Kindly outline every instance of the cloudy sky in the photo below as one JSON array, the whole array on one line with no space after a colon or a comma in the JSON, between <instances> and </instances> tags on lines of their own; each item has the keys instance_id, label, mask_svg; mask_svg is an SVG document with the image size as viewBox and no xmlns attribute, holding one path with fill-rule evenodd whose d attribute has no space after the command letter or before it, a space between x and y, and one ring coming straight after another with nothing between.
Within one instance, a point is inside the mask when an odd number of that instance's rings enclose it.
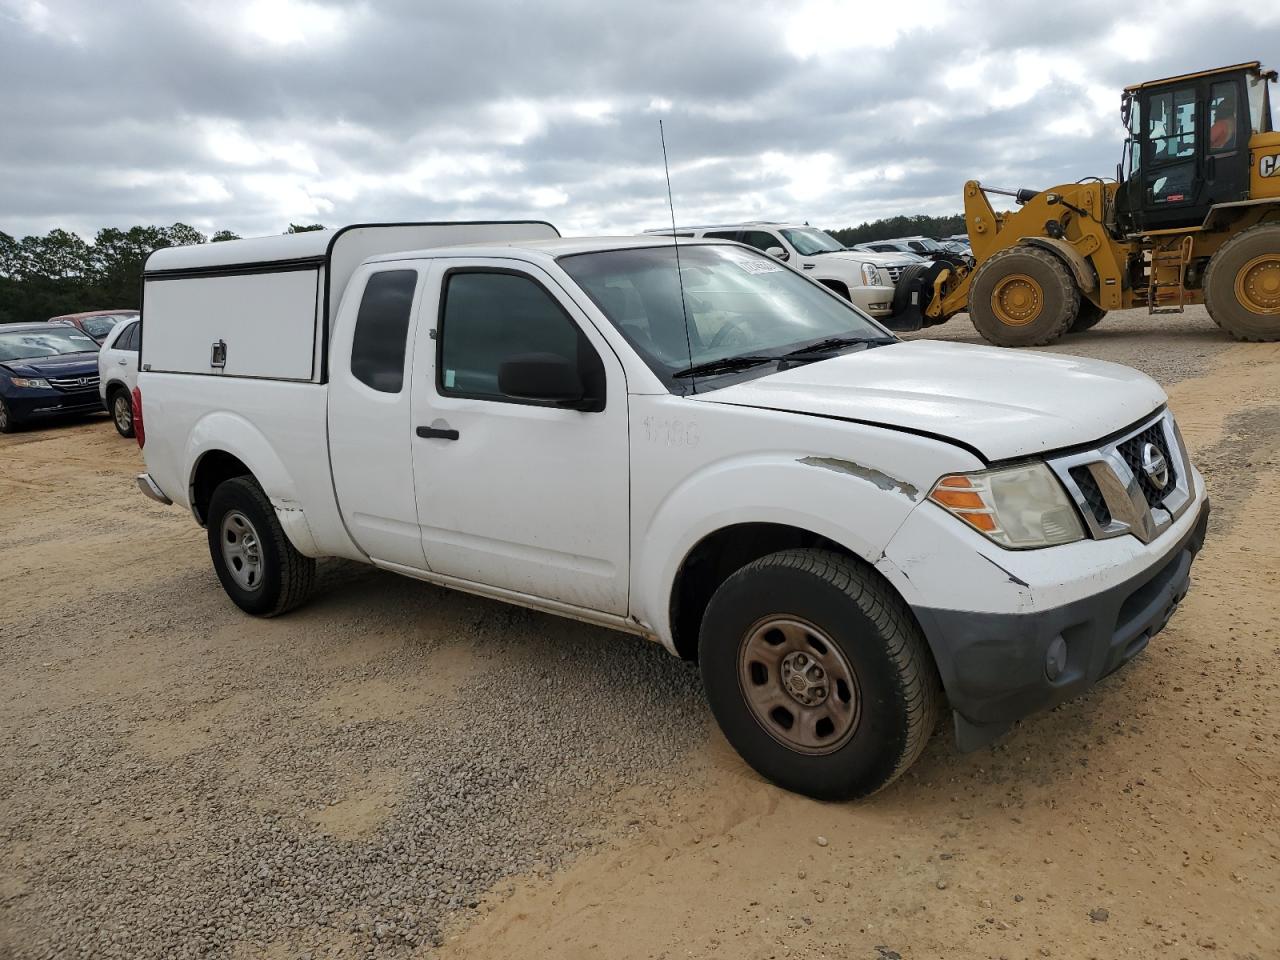
<instances>
[{"instance_id":1,"label":"cloudy sky","mask_svg":"<svg viewBox=\"0 0 1280 960\"><path fill-rule=\"evenodd\" d=\"M226 227L244 235L280 232L289 222L498 218L548 218L566 233L627 232L667 219L657 120L665 122L679 220L799 219L834 227L899 213L957 211L964 179L1038 187L1113 172L1120 153L1119 91L1126 83L1273 55L1280 46L1280 4L1272 0L1164 0L1152 4L903 0L894 4L827 0L366 0L0 0L0 230L19 236L60 226L90 235L100 226L185 221L207 232Z\"/></svg>"}]
</instances>

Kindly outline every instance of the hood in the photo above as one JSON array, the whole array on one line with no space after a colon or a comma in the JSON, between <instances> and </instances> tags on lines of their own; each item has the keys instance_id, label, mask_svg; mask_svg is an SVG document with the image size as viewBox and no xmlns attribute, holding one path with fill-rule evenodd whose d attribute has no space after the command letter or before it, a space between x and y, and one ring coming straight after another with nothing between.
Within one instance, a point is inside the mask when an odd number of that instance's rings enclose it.
<instances>
[{"instance_id":1,"label":"hood","mask_svg":"<svg viewBox=\"0 0 1280 960\"><path fill-rule=\"evenodd\" d=\"M1160 408L1167 400L1162 388L1146 375L1121 365L1073 356L920 340L884 346L809 364L700 395L701 401L773 409L884 425L948 438L979 451L987 461L1006 460L1093 442L1120 430Z\"/></svg>"},{"instance_id":2,"label":"hood","mask_svg":"<svg viewBox=\"0 0 1280 960\"><path fill-rule=\"evenodd\" d=\"M47 377L98 376L98 354L94 352L73 353L41 358L0 361L0 366L17 376L42 378Z\"/></svg>"},{"instance_id":3,"label":"hood","mask_svg":"<svg viewBox=\"0 0 1280 960\"><path fill-rule=\"evenodd\" d=\"M907 265L911 263L918 262L912 258L901 254L854 250L846 250L835 252L825 253L806 258L818 262L833 260L842 260L858 262L868 262L881 266Z\"/></svg>"}]
</instances>

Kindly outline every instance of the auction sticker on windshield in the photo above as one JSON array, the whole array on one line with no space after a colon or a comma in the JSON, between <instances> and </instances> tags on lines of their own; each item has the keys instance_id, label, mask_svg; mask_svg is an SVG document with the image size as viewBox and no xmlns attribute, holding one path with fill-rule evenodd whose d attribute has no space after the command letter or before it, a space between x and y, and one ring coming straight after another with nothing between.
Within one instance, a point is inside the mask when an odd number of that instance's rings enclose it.
<instances>
[{"instance_id":1,"label":"auction sticker on windshield","mask_svg":"<svg viewBox=\"0 0 1280 960\"><path fill-rule=\"evenodd\" d=\"M749 274L764 274L776 272L780 272L784 269L781 264L738 250L726 247L725 250L735 264Z\"/></svg>"}]
</instances>

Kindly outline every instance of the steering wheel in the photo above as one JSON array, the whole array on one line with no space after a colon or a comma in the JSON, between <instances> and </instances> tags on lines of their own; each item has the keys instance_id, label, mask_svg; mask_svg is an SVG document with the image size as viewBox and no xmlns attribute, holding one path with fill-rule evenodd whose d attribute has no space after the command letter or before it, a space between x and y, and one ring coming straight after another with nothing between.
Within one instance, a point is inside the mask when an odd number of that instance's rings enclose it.
<instances>
[{"instance_id":1,"label":"steering wheel","mask_svg":"<svg viewBox=\"0 0 1280 960\"><path fill-rule=\"evenodd\" d=\"M735 335L745 342L749 343L749 330L746 323L740 320L726 320L713 336L707 345L706 349L711 350L719 347L732 345Z\"/></svg>"}]
</instances>

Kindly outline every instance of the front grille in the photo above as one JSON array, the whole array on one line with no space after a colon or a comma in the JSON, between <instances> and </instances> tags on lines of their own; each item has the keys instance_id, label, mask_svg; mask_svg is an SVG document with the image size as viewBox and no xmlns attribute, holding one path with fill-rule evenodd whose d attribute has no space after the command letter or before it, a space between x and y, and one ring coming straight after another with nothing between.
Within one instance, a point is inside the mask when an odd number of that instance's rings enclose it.
<instances>
[{"instance_id":1,"label":"front grille","mask_svg":"<svg viewBox=\"0 0 1280 960\"><path fill-rule=\"evenodd\" d=\"M905 269L905 265L893 265L884 268L888 274L892 282L896 284L900 276Z\"/></svg>"},{"instance_id":2,"label":"front grille","mask_svg":"<svg viewBox=\"0 0 1280 960\"><path fill-rule=\"evenodd\" d=\"M1117 449L1138 482L1149 506L1161 505L1170 491L1174 488L1178 478L1174 464L1161 423L1157 421L1146 429L1120 443ZM1168 476L1166 483L1161 487L1156 486L1143 467L1143 451L1147 444L1153 445L1163 457L1167 466Z\"/></svg>"},{"instance_id":3,"label":"front grille","mask_svg":"<svg viewBox=\"0 0 1280 960\"><path fill-rule=\"evenodd\" d=\"M1076 483L1085 499L1085 504L1100 526L1106 526L1112 522L1112 516L1101 490L1090 468L1082 465L1069 468L1070 475Z\"/></svg>"},{"instance_id":4,"label":"front grille","mask_svg":"<svg viewBox=\"0 0 1280 960\"><path fill-rule=\"evenodd\" d=\"M99 376L95 374L83 377L47 378L51 386L61 390L71 391L96 389L99 384Z\"/></svg>"}]
</instances>

